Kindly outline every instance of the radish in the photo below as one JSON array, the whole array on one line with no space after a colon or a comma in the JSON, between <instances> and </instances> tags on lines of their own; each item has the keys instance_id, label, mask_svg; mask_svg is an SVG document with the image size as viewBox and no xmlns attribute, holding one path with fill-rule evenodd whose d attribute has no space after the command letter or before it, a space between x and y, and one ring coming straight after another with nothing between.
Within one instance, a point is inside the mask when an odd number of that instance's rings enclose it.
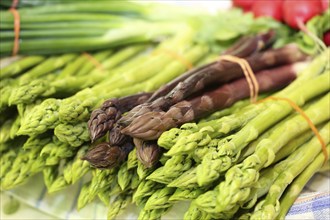
<instances>
[{"instance_id":1,"label":"radish","mask_svg":"<svg viewBox=\"0 0 330 220\"><path fill-rule=\"evenodd\" d=\"M325 46L330 46L330 30L326 32L323 36L323 42L327 45Z\"/></svg>"},{"instance_id":2,"label":"radish","mask_svg":"<svg viewBox=\"0 0 330 220\"><path fill-rule=\"evenodd\" d=\"M284 19L287 24L293 28L300 29L301 24L306 23L308 20L316 15L320 14L323 12L323 8L322 4L320 0L302 0L298 1L292 0L285 0L283 4L283 13Z\"/></svg>"},{"instance_id":3,"label":"radish","mask_svg":"<svg viewBox=\"0 0 330 220\"><path fill-rule=\"evenodd\" d=\"M283 16L282 13L282 9L283 1L281 0L271 0L267 1L257 1L253 4L252 9L253 14L254 12L255 17L266 16L271 17L279 21L281 21Z\"/></svg>"},{"instance_id":4,"label":"radish","mask_svg":"<svg viewBox=\"0 0 330 220\"><path fill-rule=\"evenodd\" d=\"M254 2L256 2L256 0L233 0L233 5L236 7L242 8L245 11L250 11L250 9L251 9Z\"/></svg>"},{"instance_id":5,"label":"radish","mask_svg":"<svg viewBox=\"0 0 330 220\"><path fill-rule=\"evenodd\" d=\"M329 0L321 0L321 4L322 4L323 11L326 11L329 7Z\"/></svg>"}]
</instances>

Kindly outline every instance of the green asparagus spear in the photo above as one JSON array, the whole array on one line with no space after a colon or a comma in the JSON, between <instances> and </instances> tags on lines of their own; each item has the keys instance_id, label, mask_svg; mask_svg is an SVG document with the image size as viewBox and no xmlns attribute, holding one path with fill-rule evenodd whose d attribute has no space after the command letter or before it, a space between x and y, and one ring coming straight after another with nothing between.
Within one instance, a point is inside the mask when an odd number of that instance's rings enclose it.
<instances>
[{"instance_id":1,"label":"green asparagus spear","mask_svg":"<svg viewBox=\"0 0 330 220\"><path fill-rule=\"evenodd\" d=\"M55 128L59 122L58 119L58 110L60 106L61 100L51 98L46 100L41 103L42 104L35 106L23 119L22 117L21 126L18 132L18 135L25 135L34 136L38 134L44 133L46 131L51 128Z\"/></svg>"},{"instance_id":2,"label":"green asparagus spear","mask_svg":"<svg viewBox=\"0 0 330 220\"><path fill-rule=\"evenodd\" d=\"M156 170L147 177L147 179L153 180L153 181L165 184L168 184L176 178L186 171L191 168L192 164L192 159L189 157L182 155L178 155L174 156L168 160L167 161L164 166L161 167Z\"/></svg>"},{"instance_id":3,"label":"green asparagus spear","mask_svg":"<svg viewBox=\"0 0 330 220\"><path fill-rule=\"evenodd\" d=\"M311 163L321 150L321 146L318 139L315 136L312 140L305 144L292 154L286 159L290 161L288 165L286 170L280 174L270 188L265 199L259 202L255 208L254 212L252 214L251 219L275 219L279 213L280 209L280 205L279 200L282 194L288 185ZM330 123L328 123L320 130L320 133L326 145L329 143L330 135Z\"/></svg>"},{"instance_id":4,"label":"green asparagus spear","mask_svg":"<svg viewBox=\"0 0 330 220\"><path fill-rule=\"evenodd\" d=\"M249 196L254 184L258 181L260 169L268 166L274 161L276 152L278 152L288 141L309 128L308 124L302 116L298 115L297 116L287 121L281 126L274 130L270 136L259 143L254 153L248 157L240 164L234 166L227 171L226 176L226 180L220 183L215 189L214 193L220 192L217 196L217 201L216 210L220 213L228 213L237 203L241 204L245 202ZM327 94L317 102L309 107L306 111L307 116L309 117L314 124L318 124L330 119L330 117L329 103L330 94ZM204 194L202 195L196 201L199 205L203 200Z\"/></svg>"},{"instance_id":5,"label":"green asparagus spear","mask_svg":"<svg viewBox=\"0 0 330 220\"><path fill-rule=\"evenodd\" d=\"M160 188L163 188L163 185L153 181L149 180L142 180L133 195L133 202L135 202L139 199L152 195L152 193L156 190Z\"/></svg>"},{"instance_id":6,"label":"green asparagus spear","mask_svg":"<svg viewBox=\"0 0 330 220\"><path fill-rule=\"evenodd\" d=\"M15 121L14 119L8 119L6 122L1 125L0 130L0 143L2 143L7 142L10 138L10 132L9 132Z\"/></svg>"},{"instance_id":7,"label":"green asparagus spear","mask_svg":"<svg viewBox=\"0 0 330 220\"><path fill-rule=\"evenodd\" d=\"M177 188L173 194L169 199L170 201L175 202L185 200L192 200L196 198L201 194L205 192L206 191L201 188L193 189L185 189Z\"/></svg>"},{"instance_id":8,"label":"green asparagus spear","mask_svg":"<svg viewBox=\"0 0 330 220\"><path fill-rule=\"evenodd\" d=\"M116 197L114 201L110 204L107 215L107 219L112 220L110 219L115 219L115 217L121 212L119 211L123 211L123 209L125 209L130 202L131 200L131 195L129 194L124 194Z\"/></svg>"},{"instance_id":9,"label":"green asparagus spear","mask_svg":"<svg viewBox=\"0 0 330 220\"><path fill-rule=\"evenodd\" d=\"M89 201L89 189L91 182L91 181L85 183L84 184L81 189L79 195L77 202L77 210L79 210L86 206Z\"/></svg>"},{"instance_id":10,"label":"green asparagus spear","mask_svg":"<svg viewBox=\"0 0 330 220\"><path fill-rule=\"evenodd\" d=\"M1 72L0 77L2 81L3 78L15 76L23 71L32 67L38 64L44 60L46 58L42 56L27 56L15 62L14 62L7 66L2 69L1 68Z\"/></svg>"},{"instance_id":11,"label":"green asparagus spear","mask_svg":"<svg viewBox=\"0 0 330 220\"><path fill-rule=\"evenodd\" d=\"M127 163L127 169L129 170L134 168L137 167L138 163L138 161L136 153L136 148L135 148L128 154Z\"/></svg>"},{"instance_id":12,"label":"green asparagus spear","mask_svg":"<svg viewBox=\"0 0 330 220\"><path fill-rule=\"evenodd\" d=\"M186 220L196 220L200 219L207 220L211 219L211 216L207 214L207 213L200 210L199 209L194 203L195 202L192 202L189 207L189 209L185 213L183 219Z\"/></svg>"},{"instance_id":13,"label":"green asparagus spear","mask_svg":"<svg viewBox=\"0 0 330 220\"><path fill-rule=\"evenodd\" d=\"M118 180L117 180L119 185L123 191L128 187L132 177L133 173L131 170L128 170L127 163L128 162L124 162L119 169L117 176Z\"/></svg>"},{"instance_id":14,"label":"green asparagus spear","mask_svg":"<svg viewBox=\"0 0 330 220\"><path fill-rule=\"evenodd\" d=\"M288 211L296 199L299 195L303 188L316 172L318 172L324 164L325 157L324 153L320 153L314 161L291 183L289 187L281 198L280 202L281 208L279 213L277 217L279 219L285 219L285 217ZM329 158L330 156L330 145L327 146L327 152Z\"/></svg>"},{"instance_id":15,"label":"green asparagus spear","mask_svg":"<svg viewBox=\"0 0 330 220\"><path fill-rule=\"evenodd\" d=\"M168 208L160 208L162 209L158 209L148 210L142 209L139 214L138 219L139 220L160 220L162 215L164 215L168 210Z\"/></svg>"},{"instance_id":16,"label":"green asparagus spear","mask_svg":"<svg viewBox=\"0 0 330 220\"><path fill-rule=\"evenodd\" d=\"M22 75L19 79L20 83L24 84L29 80L37 78L44 75L52 72L62 67L72 60L78 55L74 54L64 54L64 55L53 57L48 58L44 61L38 65Z\"/></svg>"},{"instance_id":17,"label":"green asparagus spear","mask_svg":"<svg viewBox=\"0 0 330 220\"><path fill-rule=\"evenodd\" d=\"M14 150L10 150L6 152L1 152L0 165L1 163L0 170L0 181L2 181L3 177L9 172L15 159L17 155L17 152Z\"/></svg>"},{"instance_id":18,"label":"green asparagus spear","mask_svg":"<svg viewBox=\"0 0 330 220\"><path fill-rule=\"evenodd\" d=\"M85 142L90 140L88 129L87 122L82 122L76 125L66 124L60 124L55 127L54 132L56 136L57 136L59 140L70 145L74 147L77 147L81 145Z\"/></svg>"},{"instance_id":19,"label":"green asparagus spear","mask_svg":"<svg viewBox=\"0 0 330 220\"><path fill-rule=\"evenodd\" d=\"M63 168L63 175L66 181L66 182L74 184L75 183L84 176L87 172L91 170L91 168L88 162L84 160L81 160L81 159L85 154L88 151L89 145L83 145L83 146L79 148L78 152L76 154L74 159Z\"/></svg>"},{"instance_id":20,"label":"green asparagus spear","mask_svg":"<svg viewBox=\"0 0 330 220\"><path fill-rule=\"evenodd\" d=\"M54 182L58 174L58 168L55 164L55 166L46 166L43 170L43 179L46 186L48 190L49 190L52 185Z\"/></svg>"}]
</instances>

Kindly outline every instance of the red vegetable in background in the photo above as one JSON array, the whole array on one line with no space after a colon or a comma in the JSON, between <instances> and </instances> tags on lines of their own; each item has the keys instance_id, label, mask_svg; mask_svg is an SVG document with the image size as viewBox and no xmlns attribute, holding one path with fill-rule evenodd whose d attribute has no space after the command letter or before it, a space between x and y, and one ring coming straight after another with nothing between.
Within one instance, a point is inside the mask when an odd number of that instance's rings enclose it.
<instances>
[{"instance_id":1,"label":"red vegetable in background","mask_svg":"<svg viewBox=\"0 0 330 220\"><path fill-rule=\"evenodd\" d=\"M271 1L257 1L253 4L252 9L253 14L254 12L255 17L266 16L272 17L273 18L279 21L281 21L283 16L282 11L283 0L273 0Z\"/></svg>"},{"instance_id":2,"label":"red vegetable in background","mask_svg":"<svg viewBox=\"0 0 330 220\"><path fill-rule=\"evenodd\" d=\"M323 37L323 42L327 45L325 46L330 46L330 30L326 32Z\"/></svg>"},{"instance_id":3,"label":"red vegetable in background","mask_svg":"<svg viewBox=\"0 0 330 220\"><path fill-rule=\"evenodd\" d=\"M290 0L285 0L283 4L283 14L284 20L287 24L293 28L299 29L299 22L304 23L305 23L311 18L318 14L321 14L323 11L323 9L321 1L317 0L302 0L298 1Z\"/></svg>"},{"instance_id":4,"label":"red vegetable in background","mask_svg":"<svg viewBox=\"0 0 330 220\"><path fill-rule=\"evenodd\" d=\"M233 0L233 4L236 8L237 7L244 9L244 11L250 11L252 7L254 2L256 2L256 0Z\"/></svg>"}]
</instances>

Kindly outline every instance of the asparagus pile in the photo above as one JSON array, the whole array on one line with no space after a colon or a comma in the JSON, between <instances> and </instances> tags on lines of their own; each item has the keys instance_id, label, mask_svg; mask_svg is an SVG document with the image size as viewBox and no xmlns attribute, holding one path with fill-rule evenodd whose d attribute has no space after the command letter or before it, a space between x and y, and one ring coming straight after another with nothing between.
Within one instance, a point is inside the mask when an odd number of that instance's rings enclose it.
<instances>
[{"instance_id":1,"label":"asparagus pile","mask_svg":"<svg viewBox=\"0 0 330 220\"><path fill-rule=\"evenodd\" d=\"M294 80L292 84L273 96L287 97L303 108L314 124L319 128L325 142L329 143L329 111L325 110L329 102L329 78L328 51L314 59L307 68L306 56L294 44L272 49L275 36L272 31L240 38L237 43L224 51L241 33L252 33L278 26L266 25L261 22L252 23L244 30L216 45L207 44L199 39L201 30L200 26L158 21L151 21L159 10L152 13L153 7L148 9L132 2L105 1L101 0L94 4L84 1L47 1L45 5L37 0L29 1L19 1L18 9L21 17L20 47L19 54L30 54L1 59L0 90L0 161L1 165L0 182L2 190L8 190L22 184L35 174L42 173L49 192L55 192L77 182L84 176L92 176L81 189L77 204L79 209L99 198L109 209L108 218L113 219L131 202L142 208L138 219L159 219L177 202L185 200L192 201L184 219L233 218L273 218L285 215L297 192L285 189L291 181L300 189L322 164L323 155L319 144L301 116L294 113L290 105L282 101L268 101L252 105L246 99L249 95L249 87L238 64L218 60L217 54L232 55L246 59L254 71L262 93L282 89ZM14 41L13 15L9 11L1 12L1 57L11 54ZM291 175L289 179L283 171L288 167ZM9 1L4 0L0 4L9 6ZM220 49L214 54L209 54L214 48ZM309 153L311 146L317 150ZM296 75L301 69L305 69L300 75ZM294 161L302 165L296 168ZM312 83L314 88L306 89Z\"/></svg>"}]
</instances>

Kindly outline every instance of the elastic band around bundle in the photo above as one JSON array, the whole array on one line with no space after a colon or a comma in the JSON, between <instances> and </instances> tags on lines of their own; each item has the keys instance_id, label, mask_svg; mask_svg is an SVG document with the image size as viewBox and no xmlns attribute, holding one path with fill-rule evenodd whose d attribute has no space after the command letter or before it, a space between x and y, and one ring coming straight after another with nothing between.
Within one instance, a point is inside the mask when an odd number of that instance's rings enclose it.
<instances>
[{"instance_id":1,"label":"elastic band around bundle","mask_svg":"<svg viewBox=\"0 0 330 220\"><path fill-rule=\"evenodd\" d=\"M252 103L255 103L257 101L259 90L259 85L254 73L248 62L245 59L230 55L222 55L224 56L220 56L219 60L223 60L233 62L239 64L243 71L245 77L247 81L250 91L250 99Z\"/></svg>"},{"instance_id":2,"label":"elastic band around bundle","mask_svg":"<svg viewBox=\"0 0 330 220\"><path fill-rule=\"evenodd\" d=\"M90 54L86 52L84 52L83 55L97 68L101 71L103 72L105 71L101 63Z\"/></svg>"},{"instance_id":3,"label":"elastic band around bundle","mask_svg":"<svg viewBox=\"0 0 330 220\"><path fill-rule=\"evenodd\" d=\"M325 158L324 162L325 164L328 160L328 155L325 142L324 141L318 130L312 121L302 109L291 100L287 98L284 98L271 96L259 101L258 102L258 103L263 102L268 100L285 101L290 104L292 108L302 116L307 122L313 132L316 136L320 143L321 144L323 153Z\"/></svg>"},{"instance_id":4,"label":"elastic band around bundle","mask_svg":"<svg viewBox=\"0 0 330 220\"><path fill-rule=\"evenodd\" d=\"M168 55L181 63L189 70L191 70L193 68L193 64L183 56L174 51L173 51L169 49L160 49L155 51L151 54L155 55L160 54L164 54Z\"/></svg>"},{"instance_id":5,"label":"elastic band around bundle","mask_svg":"<svg viewBox=\"0 0 330 220\"><path fill-rule=\"evenodd\" d=\"M12 55L14 56L18 54L19 50L19 45L20 29L20 16L18 11L14 8L10 8L9 11L13 14L14 20L14 41Z\"/></svg>"}]
</instances>

